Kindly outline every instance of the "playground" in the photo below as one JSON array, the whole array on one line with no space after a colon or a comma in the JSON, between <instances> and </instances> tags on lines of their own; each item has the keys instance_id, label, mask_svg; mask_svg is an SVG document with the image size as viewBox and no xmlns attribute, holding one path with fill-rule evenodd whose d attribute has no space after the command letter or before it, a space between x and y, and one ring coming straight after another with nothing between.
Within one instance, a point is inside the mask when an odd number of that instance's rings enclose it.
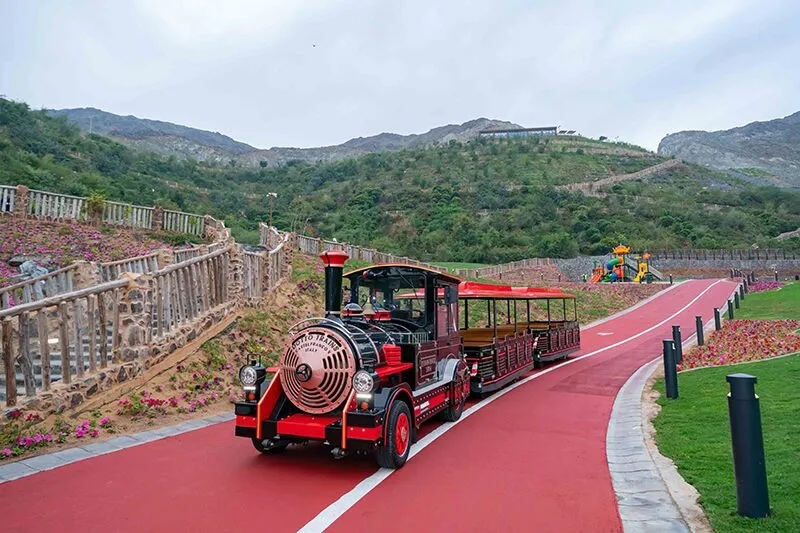
<instances>
[{"instance_id":1,"label":"playground","mask_svg":"<svg viewBox=\"0 0 800 533\"><path fill-rule=\"evenodd\" d=\"M640 255L631 254L629 246L619 245L612 250L613 257L602 266L595 263L590 282L597 283L631 282L636 283L649 283L662 280L663 276L660 272L652 267L650 263L651 254L647 252Z\"/></svg>"}]
</instances>

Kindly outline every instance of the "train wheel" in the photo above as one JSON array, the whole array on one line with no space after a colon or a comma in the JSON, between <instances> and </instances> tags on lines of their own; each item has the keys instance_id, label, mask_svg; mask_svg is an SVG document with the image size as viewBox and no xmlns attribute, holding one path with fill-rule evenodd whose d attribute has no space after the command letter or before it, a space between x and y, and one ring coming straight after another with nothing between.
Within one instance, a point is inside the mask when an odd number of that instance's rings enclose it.
<instances>
[{"instance_id":1,"label":"train wheel","mask_svg":"<svg viewBox=\"0 0 800 533\"><path fill-rule=\"evenodd\" d=\"M388 422L388 433L386 442L376 450L375 455L377 462L381 467L395 469L402 467L405 463L409 455L412 441L413 425L413 419L408 405L402 401L397 400L391 405Z\"/></svg>"},{"instance_id":2,"label":"train wheel","mask_svg":"<svg viewBox=\"0 0 800 533\"><path fill-rule=\"evenodd\" d=\"M281 453L285 451L288 445L288 443L279 444L268 449L264 448L262 441L256 438L251 438L252 442L255 449L261 453L266 454L274 454Z\"/></svg>"}]
</instances>

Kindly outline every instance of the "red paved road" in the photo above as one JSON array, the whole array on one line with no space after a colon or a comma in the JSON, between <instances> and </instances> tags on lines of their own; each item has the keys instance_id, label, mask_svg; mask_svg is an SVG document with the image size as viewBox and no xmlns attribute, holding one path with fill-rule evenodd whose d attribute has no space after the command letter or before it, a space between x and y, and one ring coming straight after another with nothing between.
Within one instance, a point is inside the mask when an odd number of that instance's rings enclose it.
<instances>
[{"instance_id":1,"label":"red paved road","mask_svg":"<svg viewBox=\"0 0 800 533\"><path fill-rule=\"evenodd\" d=\"M614 532L622 530L605 454L605 438L611 409L618 390L639 367L659 355L663 338L671 338L671 325L680 324L683 332L693 332L695 315L704 315L704 321L730 296L735 284L721 281L677 317L650 332L620 346L558 368L535 379L487 405L430 445L404 468L394 474L338 519L328 531L345 532L390 515L393 519L381 527L387 531L460 531L501 531ZM582 350L575 358L618 342L651 328L682 308L714 281L686 282L636 311L582 332ZM422 522L417 514L392 512L400 505L427 511Z\"/></svg>"},{"instance_id":2,"label":"red paved road","mask_svg":"<svg viewBox=\"0 0 800 533\"><path fill-rule=\"evenodd\" d=\"M471 531L476 530L621 531L605 456L605 432L616 391L640 365L658 355L660 339L670 336L670 325L680 323L685 331L692 331L696 313L708 317L712 307L722 305L735 286L726 282L717 284L694 305L658 329L609 351L557 368L503 396L454 427L361 500L335 523L331 531L364 530L364 524L378 524L383 531ZM277 457L259 456L246 440L233 437L232 423L224 423L0 484L0 531L228 531L253 528L271 532L296 531L356 484L376 471L372 458L350 458L334 463L320 446L301 448ZM682 284L637 311L583 332L581 355L613 344L647 329L680 309L713 282L699 281ZM401 505L407 512L396 513Z\"/></svg>"}]
</instances>

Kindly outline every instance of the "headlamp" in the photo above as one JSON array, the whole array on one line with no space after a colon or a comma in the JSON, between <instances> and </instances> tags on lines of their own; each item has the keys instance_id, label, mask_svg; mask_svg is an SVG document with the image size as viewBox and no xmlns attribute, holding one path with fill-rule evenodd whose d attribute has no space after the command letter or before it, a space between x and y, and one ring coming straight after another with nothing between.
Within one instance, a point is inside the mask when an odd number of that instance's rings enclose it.
<instances>
[{"instance_id":1,"label":"headlamp","mask_svg":"<svg viewBox=\"0 0 800 533\"><path fill-rule=\"evenodd\" d=\"M353 375L352 384L356 393L363 394L371 392L375 386L375 381L371 373L364 370L359 370Z\"/></svg>"},{"instance_id":2,"label":"headlamp","mask_svg":"<svg viewBox=\"0 0 800 533\"><path fill-rule=\"evenodd\" d=\"M251 387L255 385L257 381L258 377L258 373L256 369L252 366L243 366L239 372L239 377L242 384L246 387Z\"/></svg>"}]
</instances>

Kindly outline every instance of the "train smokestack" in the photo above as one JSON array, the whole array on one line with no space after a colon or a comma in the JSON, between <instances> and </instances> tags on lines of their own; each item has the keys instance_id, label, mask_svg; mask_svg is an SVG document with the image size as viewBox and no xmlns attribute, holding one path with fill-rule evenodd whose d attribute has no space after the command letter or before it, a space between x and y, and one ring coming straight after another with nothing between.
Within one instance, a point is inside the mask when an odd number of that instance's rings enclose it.
<instances>
[{"instance_id":1,"label":"train smokestack","mask_svg":"<svg viewBox=\"0 0 800 533\"><path fill-rule=\"evenodd\" d=\"M344 264L349 257L345 252L338 250L330 250L322 253L320 256L325 266L325 308L326 316L331 315L339 315L341 311L342 297L342 286L343 270Z\"/></svg>"}]
</instances>

